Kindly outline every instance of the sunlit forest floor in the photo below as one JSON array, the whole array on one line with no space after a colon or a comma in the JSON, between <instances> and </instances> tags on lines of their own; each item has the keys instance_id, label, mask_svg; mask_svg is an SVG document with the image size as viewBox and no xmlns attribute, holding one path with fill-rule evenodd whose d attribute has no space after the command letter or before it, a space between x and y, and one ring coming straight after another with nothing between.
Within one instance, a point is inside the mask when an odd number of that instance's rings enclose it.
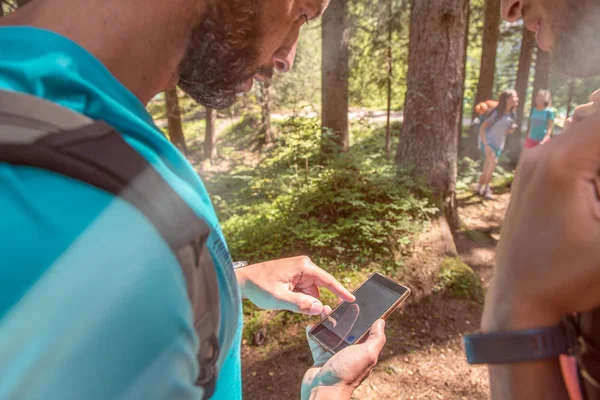
<instances>
[{"instance_id":1,"label":"sunlit forest floor","mask_svg":"<svg viewBox=\"0 0 600 400\"><path fill-rule=\"evenodd\" d=\"M378 365L372 374L355 393L355 399L399 400L410 399L489 399L486 367L472 367L467 365L463 354L461 337L464 333L476 330L480 322L482 303L469 300L450 298L443 293L435 292L434 282L425 274L415 272L410 278L412 287L417 287L418 291L403 308L390 317L386 326L388 341ZM243 348L243 372L244 394L247 399L298 399L299 387L304 372L311 364L311 356L306 345L299 345L266 349L261 347L247 346ZM502 219L510 197L509 192L497 196L493 201L480 202L474 198L461 201L460 215L466 227L456 237L457 249L461 258L477 272L485 287L491 276L492 267L495 259L494 249L497 242ZM425 237L412 265L421 266L428 272L437 268L441 255L445 250L442 244L430 242L437 232L429 232Z\"/></svg>"},{"instance_id":2,"label":"sunlit forest floor","mask_svg":"<svg viewBox=\"0 0 600 400\"><path fill-rule=\"evenodd\" d=\"M202 177L213 198L234 257L254 262L282 255L305 253L352 289L374 270L380 270L411 288L413 294L403 307L389 318L386 328L388 340L378 365L372 374L355 393L355 399L485 399L489 398L486 368L467 366L462 350L462 335L479 327L485 287L490 278L502 219L510 197L508 190L511 175L502 171L495 176L496 194L495 200L483 201L471 193L478 168L476 162L461 161L458 188L461 229L452 238L443 220L438 220L428 204L420 201L419 186L400 173L400 185L407 185L407 190L395 193L400 208L383 208L393 224L407 225L387 236L399 236L383 245L393 247L388 253L376 248L379 238L376 225L370 232L375 236L358 240L345 232L334 240L337 254L331 255L329 244L319 248L319 241L325 241L337 232L329 230L326 222L313 222L301 228L324 232L306 232L286 241L290 231L280 231L278 218L289 218L307 202L316 206L301 212L329 215L328 204L342 198L337 207L350 207L350 214L329 224L342 229L356 229L355 225L376 223L378 214L371 210L389 206L390 197L368 197L368 193L383 187L382 193L394 190L397 173L392 171L393 163L382 155L383 123L374 115L352 121L351 152L331 167L315 165L315 144L312 132L321 132L310 117L286 127L284 118L273 127L288 140L281 149L258 148L255 142L255 120L219 119L218 157L212 162L202 159L202 133L199 121L185 125L189 159ZM242 353L244 396L248 399L294 399L299 397L301 378L312 361L304 335L304 328L310 319L287 313L266 312L244 303L245 327ZM321 176L340 172L341 176L333 180L333 187ZM292 201L301 204L295 208L286 203L290 192ZM346 252L355 252L363 251L353 258L344 258ZM396 122L393 134L397 138L400 127ZM326 293L324 301L330 303L335 299ZM343 168L357 168L353 171L343 172ZM370 170L362 176L361 168ZM278 235L270 242L270 234Z\"/></svg>"}]
</instances>

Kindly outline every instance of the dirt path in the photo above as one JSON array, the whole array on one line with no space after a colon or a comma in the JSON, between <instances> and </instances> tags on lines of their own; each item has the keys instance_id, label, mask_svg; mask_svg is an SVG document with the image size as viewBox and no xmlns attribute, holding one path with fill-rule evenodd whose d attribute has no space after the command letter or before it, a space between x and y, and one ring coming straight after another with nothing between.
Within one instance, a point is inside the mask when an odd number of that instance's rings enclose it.
<instances>
[{"instance_id":1,"label":"dirt path","mask_svg":"<svg viewBox=\"0 0 600 400\"><path fill-rule=\"evenodd\" d=\"M355 398L367 400L442 399L488 399L488 388L487 373L484 367L469 367L463 357L461 335L479 327L482 305L473 302L449 299L441 294L433 293L408 304L389 319L386 328L388 341L378 365L372 374L355 393ZM244 346L242 351L244 392L245 399L298 399L301 377L312 361L307 345L303 344L268 350L257 347ZM500 225L509 200L509 194L497 195L496 200L483 202L476 198L463 199L460 214L466 230L455 238L459 254L480 276L485 286L490 278L495 257L494 251L499 235ZM297 335L305 334L300 331Z\"/></svg>"}]
</instances>

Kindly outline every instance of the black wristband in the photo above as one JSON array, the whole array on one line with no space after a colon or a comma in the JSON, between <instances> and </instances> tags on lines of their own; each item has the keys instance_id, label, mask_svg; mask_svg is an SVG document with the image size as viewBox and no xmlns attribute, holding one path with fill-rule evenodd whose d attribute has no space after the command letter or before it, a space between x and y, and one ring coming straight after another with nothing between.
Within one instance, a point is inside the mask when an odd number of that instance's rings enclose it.
<instances>
[{"instance_id":1,"label":"black wristband","mask_svg":"<svg viewBox=\"0 0 600 400\"><path fill-rule=\"evenodd\" d=\"M563 354L573 354L578 347L577 332L573 318L566 318L558 326L509 332L480 333L467 335L464 338L465 351L469 364L499 364L528 362L556 358Z\"/></svg>"}]
</instances>

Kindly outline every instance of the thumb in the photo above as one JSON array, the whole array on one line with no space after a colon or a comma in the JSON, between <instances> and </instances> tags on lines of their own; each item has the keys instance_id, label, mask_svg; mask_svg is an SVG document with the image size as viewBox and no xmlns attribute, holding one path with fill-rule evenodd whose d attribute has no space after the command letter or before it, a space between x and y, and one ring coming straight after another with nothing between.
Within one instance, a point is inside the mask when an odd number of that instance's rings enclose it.
<instances>
[{"instance_id":1,"label":"thumb","mask_svg":"<svg viewBox=\"0 0 600 400\"><path fill-rule=\"evenodd\" d=\"M590 100L591 102L600 101L600 89L598 89L590 96Z\"/></svg>"},{"instance_id":2,"label":"thumb","mask_svg":"<svg viewBox=\"0 0 600 400\"><path fill-rule=\"evenodd\" d=\"M323 304L317 299L307 294L290 291L288 291L279 298L283 302L282 307L283 309L308 315L319 315L323 310Z\"/></svg>"},{"instance_id":3,"label":"thumb","mask_svg":"<svg viewBox=\"0 0 600 400\"><path fill-rule=\"evenodd\" d=\"M367 340L362 344L368 347L369 352L374 353L378 355L381 351L386 343L385 328L385 321L381 319L374 323L370 331Z\"/></svg>"}]
</instances>

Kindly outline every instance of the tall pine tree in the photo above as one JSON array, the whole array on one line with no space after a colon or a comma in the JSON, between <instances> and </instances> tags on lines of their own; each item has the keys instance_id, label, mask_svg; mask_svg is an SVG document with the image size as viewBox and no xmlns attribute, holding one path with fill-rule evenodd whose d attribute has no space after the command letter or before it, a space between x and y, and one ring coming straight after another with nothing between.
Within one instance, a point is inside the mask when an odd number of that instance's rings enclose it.
<instances>
[{"instance_id":1,"label":"tall pine tree","mask_svg":"<svg viewBox=\"0 0 600 400\"><path fill-rule=\"evenodd\" d=\"M333 134L332 140L324 140L323 152L327 153L333 150L342 151L347 151L349 147L348 116L348 99L349 53L348 49L349 39L349 21L347 0L332 0L322 18L322 127L326 130L330 130ZM332 144L336 147L333 149L327 148Z\"/></svg>"},{"instance_id":2,"label":"tall pine tree","mask_svg":"<svg viewBox=\"0 0 600 400\"><path fill-rule=\"evenodd\" d=\"M458 222L455 200L455 190L457 170L457 147L460 111L463 100L464 83L462 75L464 61L466 24L468 4L466 0L414 0L412 4L408 75L407 80L408 85L404 111L405 118L396 157L397 163L414 167L413 173L426 179L440 201L443 210L451 226L456 227Z\"/></svg>"}]
</instances>

